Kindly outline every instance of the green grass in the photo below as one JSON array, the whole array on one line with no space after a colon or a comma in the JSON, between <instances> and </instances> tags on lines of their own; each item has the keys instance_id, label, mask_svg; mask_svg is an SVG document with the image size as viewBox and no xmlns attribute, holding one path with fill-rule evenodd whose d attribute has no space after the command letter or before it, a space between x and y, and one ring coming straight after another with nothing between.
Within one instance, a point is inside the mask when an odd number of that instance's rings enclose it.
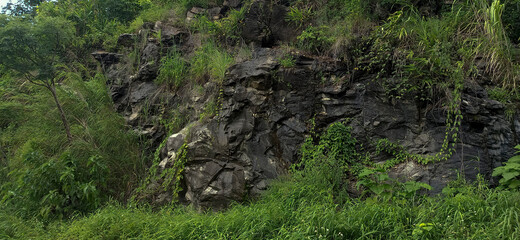
<instances>
[{"instance_id":1,"label":"green grass","mask_svg":"<svg viewBox=\"0 0 520 240\"><path fill-rule=\"evenodd\" d=\"M364 201L349 199L343 204L337 204L329 191L304 184L294 179L288 179L274 183L261 199L246 205L235 205L227 211L218 213L211 212L201 213L187 207L167 207L155 212L148 207L124 206L113 204L99 210L91 215L66 222L55 222L46 226L32 220L27 221L11 216L5 212L0 212L0 231L6 236L21 239L31 238L36 239L518 239L520 235L520 193L492 190L481 186L467 185L460 186L463 190L455 194L434 197L396 198L386 201L370 198Z\"/></svg>"},{"instance_id":2,"label":"green grass","mask_svg":"<svg viewBox=\"0 0 520 240\"><path fill-rule=\"evenodd\" d=\"M181 53L176 50L175 46L168 50L168 55L162 58L158 77L156 78L155 82L161 84L167 84L171 86L175 89L183 85L183 81L187 79L186 78L188 71L188 67L186 63L182 58Z\"/></svg>"},{"instance_id":3,"label":"green grass","mask_svg":"<svg viewBox=\"0 0 520 240\"><path fill-rule=\"evenodd\" d=\"M359 163L354 162L364 157L355 151L356 140L349 135L349 128L339 122L329 128L317 144L309 139L302 149L302 161L286 176L271 183L269 188L261 197L242 204L234 203L230 209L220 212L200 212L192 208L173 204L154 211L151 206L130 202L126 206L114 201L88 215L74 215L67 220L41 221L36 218L21 218L17 217L23 210L11 207L0 210L0 236L4 238L30 239L516 239L520 238L520 192L490 189L481 178L471 185L461 178L448 184L440 195L429 197L405 190L398 184L378 183L393 188L385 195L376 195L369 193L361 198L350 197L345 190L352 178L345 175L351 173Z\"/></svg>"},{"instance_id":4,"label":"green grass","mask_svg":"<svg viewBox=\"0 0 520 240\"><path fill-rule=\"evenodd\" d=\"M215 43L210 40L195 51L195 55L191 58L190 63L190 72L191 76L199 82L204 82L208 80L220 83L224 80L225 73L228 68L234 63L233 57Z\"/></svg>"}]
</instances>

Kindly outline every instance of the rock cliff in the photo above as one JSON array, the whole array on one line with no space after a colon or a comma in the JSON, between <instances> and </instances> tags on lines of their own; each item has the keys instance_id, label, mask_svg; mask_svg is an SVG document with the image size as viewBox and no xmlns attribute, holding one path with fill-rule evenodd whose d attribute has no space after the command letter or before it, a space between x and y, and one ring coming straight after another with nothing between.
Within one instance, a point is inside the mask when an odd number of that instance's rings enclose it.
<instances>
[{"instance_id":1,"label":"rock cliff","mask_svg":"<svg viewBox=\"0 0 520 240\"><path fill-rule=\"evenodd\" d=\"M368 73L353 74L345 63L335 59L294 53L295 66L284 67L279 64L280 52L272 43L291 36L275 34L250 40L257 43L250 60L237 63L228 69L224 82L220 85L210 82L197 91L187 87L173 91L155 83L161 56L168 47L175 45L187 55L197 45L196 36L165 22L148 25L150 31L162 30L162 40L151 38L143 29L141 34L120 36L121 53L98 52L93 54L101 63L108 78L111 95L117 109L138 134L149 140L151 150L161 146L159 157L158 174L173 166L179 160L178 151L183 145L187 149L179 200L199 207L224 208L234 201L241 201L258 194L267 188L269 181L287 173L290 165L298 161L300 145L310 134L310 119L314 119L318 132L336 121L343 121L352 127L353 134L366 151L375 152L377 141L383 139L399 144L409 153L421 156L433 156L441 150L446 130L446 108L439 104L421 102L411 95L397 100L389 98L375 75ZM423 165L411 160L400 163L390 169L391 176L402 179L409 179L429 183L436 193L459 173L473 181L479 173L492 183L491 171L512 155L513 146L519 143L520 123L518 116L506 117L504 105L499 102L489 99L483 83L474 82L464 84L461 97L462 122L454 154L446 160ZM161 204L170 201L173 193L160 187L162 179L158 178L149 187L152 193L148 196L153 202ZM209 101L218 101L219 108L218 115L199 120L204 107ZM174 121L173 118L182 118L178 131L169 137L160 121ZM128 58L129 48L139 48L140 64L133 70ZM395 156L386 153L371 156L374 161L382 163ZM253 27L243 34L250 34L257 28ZM169 116L162 115L165 111L176 113ZM133 41L138 44L126 44Z\"/></svg>"}]
</instances>

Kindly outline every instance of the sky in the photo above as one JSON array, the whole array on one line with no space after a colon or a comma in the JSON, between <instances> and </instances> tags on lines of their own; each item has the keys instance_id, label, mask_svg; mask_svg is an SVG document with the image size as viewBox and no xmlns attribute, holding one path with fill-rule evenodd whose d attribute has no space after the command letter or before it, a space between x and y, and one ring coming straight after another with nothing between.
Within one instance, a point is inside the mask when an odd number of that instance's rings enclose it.
<instances>
[{"instance_id":1,"label":"sky","mask_svg":"<svg viewBox=\"0 0 520 240\"><path fill-rule=\"evenodd\" d=\"M9 1L10 0L0 0L0 9L4 7Z\"/></svg>"}]
</instances>

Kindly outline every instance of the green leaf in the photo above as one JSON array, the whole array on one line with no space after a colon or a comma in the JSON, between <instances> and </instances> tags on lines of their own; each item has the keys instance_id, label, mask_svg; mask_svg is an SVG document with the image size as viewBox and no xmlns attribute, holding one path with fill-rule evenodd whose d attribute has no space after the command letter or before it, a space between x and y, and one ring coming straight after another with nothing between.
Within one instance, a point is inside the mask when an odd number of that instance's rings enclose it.
<instances>
[{"instance_id":1,"label":"green leaf","mask_svg":"<svg viewBox=\"0 0 520 240\"><path fill-rule=\"evenodd\" d=\"M380 195L384 192L385 188L383 185L376 185L371 187L370 186L370 190L376 194L376 195Z\"/></svg>"},{"instance_id":2,"label":"green leaf","mask_svg":"<svg viewBox=\"0 0 520 240\"><path fill-rule=\"evenodd\" d=\"M514 180L512 180L508 186L511 189L518 189L520 186L520 180L516 179Z\"/></svg>"},{"instance_id":3,"label":"green leaf","mask_svg":"<svg viewBox=\"0 0 520 240\"><path fill-rule=\"evenodd\" d=\"M516 152L520 154L520 145L516 145L514 148L518 151Z\"/></svg>"},{"instance_id":4,"label":"green leaf","mask_svg":"<svg viewBox=\"0 0 520 240\"><path fill-rule=\"evenodd\" d=\"M385 181L390 179L391 178L387 175L389 174L381 174L377 176L378 181Z\"/></svg>"},{"instance_id":5,"label":"green leaf","mask_svg":"<svg viewBox=\"0 0 520 240\"><path fill-rule=\"evenodd\" d=\"M516 155L518 156L514 156L509 159L507 163L520 163L520 155Z\"/></svg>"},{"instance_id":6,"label":"green leaf","mask_svg":"<svg viewBox=\"0 0 520 240\"><path fill-rule=\"evenodd\" d=\"M419 185L423 188L428 190L432 190L432 188L429 184L420 182Z\"/></svg>"},{"instance_id":7,"label":"green leaf","mask_svg":"<svg viewBox=\"0 0 520 240\"><path fill-rule=\"evenodd\" d=\"M429 231L433 229L433 226L427 226L422 228L425 229L423 230Z\"/></svg>"},{"instance_id":8,"label":"green leaf","mask_svg":"<svg viewBox=\"0 0 520 240\"><path fill-rule=\"evenodd\" d=\"M504 174L506 171L507 173L507 169L504 167L499 167L495 168L492 174L493 178L494 177Z\"/></svg>"},{"instance_id":9,"label":"green leaf","mask_svg":"<svg viewBox=\"0 0 520 240\"><path fill-rule=\"evenodd\" d=\"M375 171L371 169L366 168L357 176L361 178L374 174L375 172Z\"/></svg>"},{"instance_id":10,"label":"green leaf","mask_svg":"<svg viewBox=\"0 0 520 240\"><path fill-rule=\"evenodd\" d=\"M503 176L503 180L506 181L508 181L520 175L520 172L508 172L506 173L505 173L501 176Z\"/></svg>"}]
</instances>

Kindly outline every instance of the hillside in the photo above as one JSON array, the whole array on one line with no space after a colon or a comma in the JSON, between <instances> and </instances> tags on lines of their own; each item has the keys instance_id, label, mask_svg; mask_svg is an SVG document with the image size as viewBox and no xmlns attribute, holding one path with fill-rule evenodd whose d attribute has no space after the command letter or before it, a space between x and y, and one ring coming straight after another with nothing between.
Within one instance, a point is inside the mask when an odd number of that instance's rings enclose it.
<instances>
[{"instance_id":1,"label":"hillside","mask_svg":"<svg viewBox=\"0 0 520 240\"><path fill-rule=\"evenodd\" d=\"M519 239L519 210L520 164L515 148L520 144L519 100L520 66L520 1L429 1L413 0L243 1L165 0L21 1L7 6L0 18L0 109L0 238L123 239L131 238L214 239Z\"/></svg>"}]
</instances>

